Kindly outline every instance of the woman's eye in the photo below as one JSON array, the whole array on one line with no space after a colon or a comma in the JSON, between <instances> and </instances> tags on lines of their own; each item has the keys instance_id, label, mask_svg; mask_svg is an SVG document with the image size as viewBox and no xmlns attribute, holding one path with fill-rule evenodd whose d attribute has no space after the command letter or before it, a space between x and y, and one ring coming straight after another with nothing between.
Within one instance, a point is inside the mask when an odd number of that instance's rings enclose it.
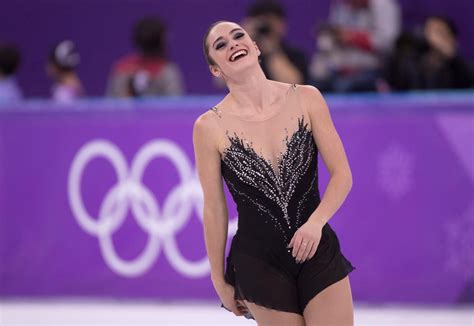
<instances>
[{"instance_id":1,"label":"woman's eye","mask_svg":"<svg viewBox=\"0 0 474 326\"><path fill-rule=\"evenodd\" d=\"M218 43L216 46L216 50L218 50L225 46L225 42L220 42L222 43Z\"/></svg>"},{"instance_id":2,"label":"woman's eye","mask_svg":"<svg viewBox=\"0 0 474 326\"><path fill-rule=\"evenodd\" d=\"M243 37L244 35L244 33L236 33L234 39L239 39Z\"/></svg>"}]
</instances>

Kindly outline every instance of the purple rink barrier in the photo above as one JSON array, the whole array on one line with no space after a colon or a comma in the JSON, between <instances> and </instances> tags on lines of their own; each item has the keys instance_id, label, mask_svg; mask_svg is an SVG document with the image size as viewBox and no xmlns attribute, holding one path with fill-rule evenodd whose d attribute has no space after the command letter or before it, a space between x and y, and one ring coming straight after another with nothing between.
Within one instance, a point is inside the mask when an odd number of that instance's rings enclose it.
<instances>
[{"instance_id":1,"label":"purple rink barrier","mask_svg":"<svg viewBox=\"0 0 474 326\"><path fill-rule=\"evenodd\" d=\"M49 102L33 102L0 107L0 298L37 297L98 297L176 299L217 299L210 278L202 227L202 198L196 175L192 143L192 125L197 116L217 102L218 97L191 97L181 99L171 98L138 102L86 101L69 106L57 106ZM353 187L346 201L329 222L339 236L343 253L357 267L351 277L354 300L367 302L454 303L474 301L474 152L474 93L457 93L379 96L365 95L327 98L334 122L343 141L353 174ZM236 209L228 195L230 222L229 242L236 231ZM320 156L320 190L323 194L329 177Z\"/></svg>"}]
</instances>

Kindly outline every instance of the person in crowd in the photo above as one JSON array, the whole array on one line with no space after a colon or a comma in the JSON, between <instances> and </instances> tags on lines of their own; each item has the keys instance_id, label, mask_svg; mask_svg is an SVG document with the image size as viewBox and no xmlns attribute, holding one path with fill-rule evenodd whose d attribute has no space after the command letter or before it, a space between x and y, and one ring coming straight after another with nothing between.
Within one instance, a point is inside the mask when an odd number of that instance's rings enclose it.
<instances>
[{"instance_id":1,"label":"person in crowd","mask_svg":"<svg viewBox=\"0 0 474 326\"><path fill-rule=\"evenodd\" d=\"M80 56L75 44L70 40L63 40L53 48L49 55L46 67L47 74L54 82L51 91L52 99L58 102L70 102L81 97L85 94L84 88L76 70L80 62Z\"/></svg>"},{"instance_id":2,"label":"person in crowd","mask_svg":"<svg viewBox=\"0 0 474 326\"><path fill-rule=\"evenodd\" d=\"M108 82L106 94L113 97L132 97L162 95L183 95L184 89L182 74L178 66L167 58L166 53L166 29L160 18L156 16L147 16L138 21L133 28L133 41L138 51L134 53L127 55L120 59L114 65L110 76Z\"/></svg>"},{"instance_id":3,"label":"person in crowd","mask_svg":"<svg viewBox=\"0 0 474 326\"><path fill-rule=\"evenodd\" d=\"M12 44L5 43L0 45L0 103L20 100L23 97L22 92L18 84L16 77L16 73L20 64L20 53L18 49Z\"/></svg>"},{"instance_id":4,"label":"person in crowd","mask_svg":"<svg viewBox=\"0 0 474 326\"><path fill-rule=\"evenodd\" d=\"M313 56L310 66L311 83L318 87L321 91L340 92L375 91L378 79L382 72L384 59L391 50L394 42L399 33L401 24L400 9L396 0L332 0L328 21L320 25L316 30L317 51Z\"/></svg>"},{"instance_id":5,"label":"person in crowd","mask_svg":"<svg viewBox=\"0 0 474 326\"><path fill-rule=\"evenodd\" d=\"M266 0L254 2L247 10L247 14L242 23L242 25L256 42L261 52L260 59L260 63L265 74L268 78L277 81L292 83L306 83L308 79L308 63L303 51L287 43L285 37L287 26L287 18L285 10L280 3L273 1Z\"/></svg>"},{"instance_id":6,"label":"person in crowd","mask_svg":"<svg viewBox=\"0 0 474 326\"><path fill-rule=\"evenodd\" d=\"M385 65L383 78L378 85L380 92L395 91L407 91L422 88L422 83L419 66L420 58L425 46L423 42L413 33L409 31L404 31L397 37L393 51L388 57Z\"/></svg>"},{"instance_id":7,"label":"person in crowd","mask_svg":"<svg viewBox=\"0 0 474 326\"><path fill-rule=\"evenodd\" d=\"M408 31L404 32L398 37L394 51L388 59L384 75L388 90L399 91L427 89L449 89L472 88L474 84L473 68L462 58L458 50L457 33L457 27L450 18L436 15L426 18L421 35Z\"/></svg>"},{"instance_id":8,"label":"person in crowd","mask_svg":"<svg viewBox=\"0 0 474 326\"><path fill-rule=\"evenodd\" d=\"M427 51L422 55L420 64L423 87L428 89L451 88L469 88L474 86L474 79L472 69L461 56L458 51L457 42L457 29L453 21L448 18L440 16L430 16L426 21L424 25L424 38L427 43Z\"/></svg>"}]
</instances>

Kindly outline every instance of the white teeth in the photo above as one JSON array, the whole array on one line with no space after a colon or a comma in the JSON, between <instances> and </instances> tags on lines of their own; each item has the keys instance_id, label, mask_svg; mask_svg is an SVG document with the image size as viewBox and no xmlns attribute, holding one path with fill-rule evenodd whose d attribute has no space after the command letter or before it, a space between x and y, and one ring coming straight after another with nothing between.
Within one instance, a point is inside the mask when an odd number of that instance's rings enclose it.
<instances>
[{"instance_id":1,"label":"white teeth","mask_svg":"<svg viewBox=\"0 0 474 326\"><path fill-rule=\"evenodd\" d=\"M230 61L234 61L236 57L242 54L245 55L247 52L244 50L240 50L236 52L231 56Z\"/></svg>"}]
</instances>

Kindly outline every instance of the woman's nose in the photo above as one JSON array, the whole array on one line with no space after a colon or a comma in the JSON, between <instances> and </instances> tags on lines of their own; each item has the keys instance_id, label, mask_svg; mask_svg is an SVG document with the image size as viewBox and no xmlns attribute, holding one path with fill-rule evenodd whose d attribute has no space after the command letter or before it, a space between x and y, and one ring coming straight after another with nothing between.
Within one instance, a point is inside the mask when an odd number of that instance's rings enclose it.
<instances>
[{"instance_id":1,"label":"woman's nose","mask_svg":"<svg viewBox=\"0 0 474 326\"><path fill-rule=\"evenodd\" d=\"M238 45L238 43L232 43L230 48L231 50L235 48L233 47L237 47Z\"/></svg>"}]
</instances>

